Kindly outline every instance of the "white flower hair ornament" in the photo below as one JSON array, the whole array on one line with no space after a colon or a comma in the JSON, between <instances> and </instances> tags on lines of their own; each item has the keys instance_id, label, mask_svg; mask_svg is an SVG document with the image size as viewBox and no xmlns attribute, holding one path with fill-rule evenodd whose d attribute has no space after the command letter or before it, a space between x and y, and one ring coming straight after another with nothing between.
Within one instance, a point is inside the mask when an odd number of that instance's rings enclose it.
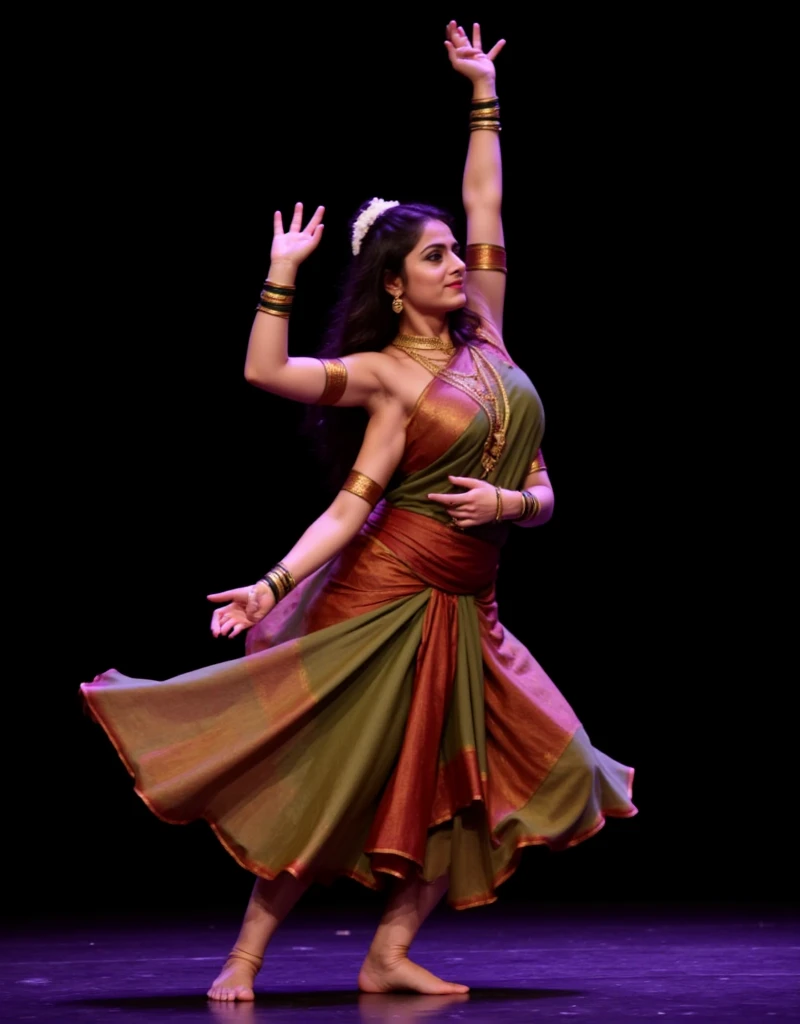
<instances>
[{"instance_id":1,"label":"white flower hair ornament","mask_svg":"<svg viewBox=\"0 0 800 1024\"><path fill-rule=\"evenodd\" d=\"M401 204L397 201L387 201L375 196L358 216L354 223L351 237L352 251L355 256L359 253L365 236L372 225L385 211Z\"/></svg>"}]
</instances>

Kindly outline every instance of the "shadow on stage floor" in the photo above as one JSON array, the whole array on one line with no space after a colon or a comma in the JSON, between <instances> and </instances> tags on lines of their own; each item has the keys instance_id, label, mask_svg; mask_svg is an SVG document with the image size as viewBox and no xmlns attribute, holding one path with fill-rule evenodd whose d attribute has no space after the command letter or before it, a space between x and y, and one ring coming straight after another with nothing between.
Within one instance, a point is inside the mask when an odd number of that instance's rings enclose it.
<instances>
[{"instance_id":1,"label":"shadow on stage floor","mask_svg":"<svg viewBox=\"0 0 800 1024\"><path fill-rule=\"evenodd\" d=\"M127 1024L231 1020L259 1024L361 1022L396 1024L418 1021L510 1022L574 1018L595 1022L639 1020L710 1022L800 1021L800 915L787 907L559 906L494 907L467 912L440 910L426 923L412 950L416 959L435 973L470 986L469 994L456 996L370 995L357 993L356 977L376 921L362 906L300 910L276 935L257 983L255 1003L216 1004L204 995L235 937L238 920L219 914L159 918L132 915L6 924L0 936L0 1020L71 1023L119 1020Z\"/></svg>"}]
</instances>

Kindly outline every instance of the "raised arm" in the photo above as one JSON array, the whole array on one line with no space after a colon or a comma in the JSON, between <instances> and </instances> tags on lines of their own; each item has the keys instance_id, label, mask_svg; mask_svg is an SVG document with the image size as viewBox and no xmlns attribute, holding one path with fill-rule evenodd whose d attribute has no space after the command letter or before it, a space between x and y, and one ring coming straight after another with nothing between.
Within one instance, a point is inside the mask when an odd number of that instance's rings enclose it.
<instances>
[{"instance_id":1,"label":"raised arm","mask_svg":"<svg viewBox=\"0 0 800 1024\"><path fill-rule=\"evenodd\" d=\"M469 129L469 141L462 185L462 197L467 219L466 288L468 306L490 321L500 339L505 291L504 237L501 214L502 196L502 170L499 137L499 104L497 98L494 59L506 43L502 38L485 54L482 49L480 25L473 24L472 42L463 29L452 20L447 27L446 46L452 67L471 81L473 90Z\"/></svg>"},{"instance_id":2,"label":"raised arm","mask_svg":"<svg viewBox=\"0 0 800 1024\"><path fill-rule=\"evenodd\" d=\"M288 353L288 326L296 287L295 283L299 266L316 248L322 236L324 207L318 207L306 226L302 228L303 204L296 203L288 232L284 230L282 216L279 211L274 214L274 231L269 272L263 287L251 330L245 364L245 378L255 386L280 396L308 404L316 403L333 389L338 396L335 404L352 406L368 404L381 389L375 370L375 353L358 354L340 361L347 373L342 375L340 367L313 357L290 357Z\"/></svg>"},{"instance_id":3,"label":"raised arm","mask_svg":"<svg viewBox=\"0 0 800 1024\"><path fill-rule=\"evenodd\" d=\"M339 553L358 533L387 485L402 456L405 438L402 408L396 403L383 402L378 404L370 416L362 445L351 473L329 507L306 530L273 571L267 571L262 579L251 586L209 595L208 599L216 603L227 602L224 606L216 609L212 616L211 628L213 635L233 637L262 619L286 593L285 580L294 585L311 575Z\"/></svg>"}]
</instances>

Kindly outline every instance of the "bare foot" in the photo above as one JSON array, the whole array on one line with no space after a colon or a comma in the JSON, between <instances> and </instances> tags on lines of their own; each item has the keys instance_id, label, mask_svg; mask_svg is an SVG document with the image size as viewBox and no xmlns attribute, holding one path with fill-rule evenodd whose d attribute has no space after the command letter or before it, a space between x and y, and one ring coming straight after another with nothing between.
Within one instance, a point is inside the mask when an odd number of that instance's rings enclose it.
<instances>
[{"instance_id":1,"label":"bare foot","mask_svg":"<svg viewBox=\"0 0 800 1024\"><path fill-rule=\"evenodd\" d=\"M257 1009L254 1001L229 1001L209 1000L206 1005L211 1017L215 1021L223 1021L227 1024L255 1024ZM387 996L376 996L371 998L386 1000ZM465 999L469 997L459 997ZM457 997L449 997L453 999Z\"/></svg>"},{"instance_id":2,"label":"bare foot","mask_svg":"<svg viewBox=\"0 0 800 1024\"><path fill-rule=\"evenodd\" d=\"M210 999L221 1001L253 1001L255 997L253 986L254 979L261 965L257 958L253 956L247 959L233 953L227 960L222 970L206 994Z\"/></svg>"},{"instance_id":3,"label":"bare foot","mask_svg":"<svg viewBox=\"0 0 800 1024\"><path fill-rule=\"evenodd\" d=\"M411 991L428 995L446 995L461 994L469 992L468 986L446 982L405 956L383 961L370 953L365 960L358 977L358 986L360 991L370 993L384 993L394 991Z\"/></svg>"}]
</instances>

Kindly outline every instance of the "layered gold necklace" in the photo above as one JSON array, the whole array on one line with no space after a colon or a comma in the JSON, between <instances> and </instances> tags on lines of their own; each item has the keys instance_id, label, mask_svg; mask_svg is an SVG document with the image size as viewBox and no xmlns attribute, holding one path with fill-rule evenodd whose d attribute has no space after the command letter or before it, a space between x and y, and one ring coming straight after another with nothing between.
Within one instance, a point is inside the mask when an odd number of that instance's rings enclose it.
<instances>
[{"instance_id":1,"label":"layered gold necklace","mask_svg":"<svg viewBox=\"0 0 800 1024\"><path fill-rule=\"evenodd\" d=\"M431 350L442 351L449 355L455 354L455 347L451 341L437 336L430 337L399 334L394 340L392 344L405 351Z\"/></svg>"},{"instance_id":2,"label":"layered gold necklace","mask_svg":"<svg viewBox=\"0 0 800 1024\"><path fill-rule=\"evenodd\" d=\"M507 393L500 374L482 352L476 346L468 345L474 368L472 373L459 372L440 365L422 353L426 350L441 351L451 356L457 351L451 341L436 337L423 337L400 334L392 343L434 376L440 378L470 396L483 409L489 423L489 432L484 446L481 462L483 469L482 478L488 476L495 467L505 446L510 415L510 407Z\"/></svg>"}]
</instances>

